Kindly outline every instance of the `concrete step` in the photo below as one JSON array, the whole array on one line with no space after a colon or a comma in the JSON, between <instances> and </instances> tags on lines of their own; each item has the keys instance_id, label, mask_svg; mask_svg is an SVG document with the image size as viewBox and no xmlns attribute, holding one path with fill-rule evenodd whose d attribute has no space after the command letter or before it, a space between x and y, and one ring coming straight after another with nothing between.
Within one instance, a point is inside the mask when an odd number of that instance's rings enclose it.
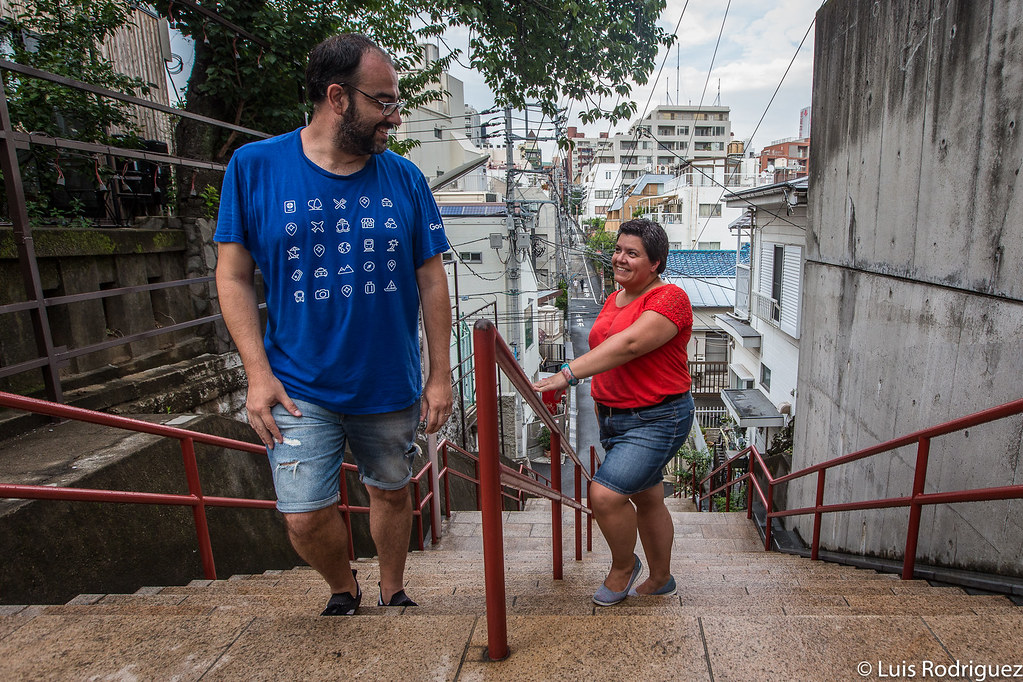
<instances>
[{"instance_id":1,"label":"concrete step","mask_svg":"<svg viewBox=\"0 0 1023 682\"><path fill-rule=\"evenodd\" d=\"M0 607L0 674L5 679L125 678L246 679L316 678L489 680L556 679L616 680L621 678L706 680L771 679L882 679L877 663L969 661L1011 663L1023 646L1023 610L1004 597L968 595L961 589L900 580L896 576L737 547L750 541L751 523L737 516L672 512L677 527L672 566L680 592L672 597L632 597L611 608L596 607L589 597L605 576L609 559L600 537L581 562L564 553L564 580L552 580L548 511L509 513L506 528L529 527L530 536L506 536L506 547L523 540L533 543L530 552L512 548L504 559L510 657L504 662L486 661L487 626L482 554L467 541L479 541L479 532L447 536L439 547L410 555L405 588L422 606L399 609L376 607L377 564L372 558L354 562L365 597L358 617L320 618L329 591L320 576L306 566L175 586L150 586L128 595L81 595L64 606ZM446 528L478 526L478 514L458 512ZM874 668L863 677L856 668L865 660Z\"/></svg>"}]
</instances>

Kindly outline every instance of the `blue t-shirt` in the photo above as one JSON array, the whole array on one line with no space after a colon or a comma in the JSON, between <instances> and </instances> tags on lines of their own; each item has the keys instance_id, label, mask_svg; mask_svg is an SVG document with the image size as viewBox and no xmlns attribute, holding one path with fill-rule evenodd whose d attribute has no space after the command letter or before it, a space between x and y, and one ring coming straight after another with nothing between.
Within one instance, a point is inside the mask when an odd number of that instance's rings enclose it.
<instances>
[{"instance_id":1,"label":"blue t-shirt","mask_svg":"<svg viewBox=\"0 0 1023 682\"><path fill-rule=\"evenodd\" d=\"M422 392L418 327L419 293L414 272L428 259L449 249L440 215L423 175L411 162L391 152L371 156L363 169L346 177L333 174L311 163L302 150L300 129L271 139L247 144L236 151L224 176L215 242L240 242L252 255L263 276L268 315L264 343L271 368L292 398L299 398L341 413L368 414L395 411L412 405Z\"/></svg>"}]
</instances>

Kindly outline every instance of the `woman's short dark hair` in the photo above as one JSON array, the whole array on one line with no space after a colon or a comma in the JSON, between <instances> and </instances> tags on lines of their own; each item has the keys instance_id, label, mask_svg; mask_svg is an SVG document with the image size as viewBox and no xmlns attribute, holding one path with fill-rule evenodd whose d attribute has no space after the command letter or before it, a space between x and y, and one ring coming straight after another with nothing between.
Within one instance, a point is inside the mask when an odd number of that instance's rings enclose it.
<instances>
[{"instance_id":1,"label":"woman's short dark hair","mask_svg":"<svg viewBox=\"0 0 1023 682\"><path fill-rule=\"evenodd\" d=\"M315 107L326 98L326 92L329 85L342 82L351 82L360 66L363 54L371 50L376 50L390 63L390 58L375 42L363 35L354 33L346 33L330 37L315 46L310 53L306 73L306 94L308 99Z\"/></svg>"},{"instance_id":2,"label":"woman's short dark hair","mask_svg":"<svg viewBox=\"0 0 1023 682\"><path fill-rule=\"evenodd\" d=\"M668 239L665 231L657 222L647 219L632 219L621 224L618 230L616 240L623 234L637 236L641 239L647 257L652 261L658 261L657 274L659 275L665 271L669 247Z\"/></svg>"}]
</instances>

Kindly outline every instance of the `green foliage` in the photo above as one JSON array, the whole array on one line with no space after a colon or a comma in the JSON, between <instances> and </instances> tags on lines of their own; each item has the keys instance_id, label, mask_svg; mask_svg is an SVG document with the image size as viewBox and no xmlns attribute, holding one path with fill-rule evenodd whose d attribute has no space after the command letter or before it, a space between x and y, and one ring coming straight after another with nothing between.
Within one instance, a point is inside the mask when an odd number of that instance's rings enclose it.
<instances>
[{"instance_id":1,"label":"green foliage","mask_svg":"<svg viewBox=\"0 0 1023 682\"><path fill-rule=\"evenodd\" d=\"M551 434L549 429L545 426L541 426L537 436L537 443L543 451L547 452L550 451L551 445Z\"/></svg>"},{"instance_id":2,"label":"green foliage","mask_svg":"<svg viewBox=\"0 0 1023 682\"><path fill-rule=\"evenodd\" d=\"M108 89L143 97L150 90L141 79L118 73L102 55L100 46L114 31L130 21L135 5L129 0L35 0L0 26L0 38L6 46L8 58L12 61ZM15 129L57 137L129 147L137 145L137 127L130 107L123 103L36 78L5 73L9 112ZM84 207L79 197L69 194L59 181L58 166L66 174L75 168L90 177L107 169L96 170L92 159L66 153L61 158L52 148L33 146L20 160L30 220L33 224L51 224L82 227L92 224L82 215Z\"/></svg>"},{"instance_id":3,"label":"green foliage","mask_svg":"<svg viewBox=\"0 0 1023 682\"><path fill-rule=\"evenodd\" d=\"M590 233L586 240L587 255L596 268L603 268L608 269L610 266L610 260L615 248L617 237L615 233L599 229Z\"/></svg>"},{"instance_id":4,"label":"green foliage","mask_svg":"<svg viewBox=\"0 0 1023 682\"><path fill-rule=\"evenodd\" d=\"M134 3L129 0L36 0L28 5L33 11L21 11L0 28L0 34L9 48L12 61L127 94L146 95L149 89L142 80L116 72L100 52L100 46L107 37L130 20ZM18 77L8 79L8 104L13 123L25 130L87 141L110 142L112 127L130 135L136 130L130 108L126 104L36 78Z\"/></svg>"},{"instance_id":5,"label":"green foliage","mask_svg":"<svg viewBox=\"0 0 1023 682\"><path fill-rule=\"evenodd\" d=\"M186 109L277 135L301 125L310 107L300 99L308 50L328 36L349 30L369 35L394 57L408 111L440 98L439 76L453 60L463 56L449 50L427 66L422 64L420 43L432 42L449 27L464 27L470 34L468 65L482 74L496 96L497 104L520 108L537 101L550 119L558 115L556 102L571 99L585 103L580 117L587 123L602 117L615 121L633 116L637 105L627 99L633 82L644 84L653 69L658 50L675 39L656 24L665 0L625 0L613 3L594 3L563 0L550 4L481 2L477 0L340 0L332 4L313 0L237 0L216 5L218 15L264 39L271 47L265 49L171 0L156 0L155 8L195 42L195 65L187 87ZM177 145L190 155L222 162L244 141L237 133L206 131L194 150L185 147L182 132L195 126L179 126ZM613 98L615 105L608 107L604 101Z\"/></svg>"},{"instance_id":6,"label":"green foliage","mask_svg":"<svg viewBox=\"0 0 1023 682\"><path fill-rule=\"evenodd\" d=\"M731 511L745 511L747 498L745 483L732 487L729 493L729 507ZM726 511L726 501L723 493L714 496L713 501L714 511L721 512Z\"/></svg>"},{"instance_id":7,"label":"green foliage","mask_svg":"<svg viewBox=\"0 0 1023 682\"><path fill-rule=\"evenodd\" d=\"M582 223L585 228L585 232L588 237L596 232L603 231L606 221L604 217L595 217L582 220Z\"/></svg>"},{"instance_id":8,"label":"green foliage","mask_svg":"<svg viewBox=\"0 0 1023 682\"><path fill-rule=\"evenodd\" d=\"M481 73L496 96L499 105L507 104L520 109L528 102L539 102L544 114L553 119L558 115L556 103L567 98L584 104L579 116L585 124L602 118L617 121L632 117L637 106L629 100L630 82L645 84L652 70L659 47L673 44L674 38L655 23L665 6L664 0L621 0L617 2L582 2L578 0L557 0L545 3L508 3L477 0L430 0L422 9L435 21L468 28L470 37L469 66ZM610 99L616 103L610 107L605 102Z\"/></svg>"},{"instance_id":9,"label":"green foliage","mask_svg":"<svg viewBox=\"0 0 1023 682\"><path fill-rule=\"evenodd\" d=\"M555 307L562 311L563 316L567 316L568 301L567 288L567 282L562 278L558 283L559 293L554 302Z\"/></svg>"},{"instance_id":10,"label":"green foliage","mask_svg":"<svg viewBox=\"0 0 1023 682\"><path fill-rule=\"evenodd\" d=\"M208 219L212 220L216 219L219 210L220 198L219 190L214 185L206 185L200 194L200 197L203 203L203 216Z\"/></svg>"},{"instance_id":11,"label":"green foliage","mask_svg":"<svg viewBox=\"0 0 1023 682\"><path fill-rule=\"evenodd\" d=\"M687 442L679 449L676 460L677 468L675 473L679 477L691 484L693 466L696 465L696 477L698 482L709 472L712 459L711 453L706 449L697 450Z\"/></svg>"}]
</instances>

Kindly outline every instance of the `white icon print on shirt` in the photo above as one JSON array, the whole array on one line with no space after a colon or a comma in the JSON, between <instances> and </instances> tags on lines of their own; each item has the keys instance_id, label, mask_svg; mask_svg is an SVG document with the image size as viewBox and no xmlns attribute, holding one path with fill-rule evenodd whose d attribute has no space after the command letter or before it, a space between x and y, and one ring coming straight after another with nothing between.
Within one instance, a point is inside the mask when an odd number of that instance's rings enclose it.
<instances>
[{"instance_id":1,"label":"white icon print on shirt","mask_svg":"<svg viewBox=\"0 0 1023 682\"><path fill-rule=\"evenodd\" d=\"M320 278L328 276L328 272L325 268L317 268L314 272L314 278Z\"/></svg>"},{"instance_id":2,"label":"white icon print on shirt","mask_svg":"<svg viewBox=\"0 0 1023 682\"><path fill-rule=\"evenodd\" d=\"M350 225L348 221L343 218L340 218L336 225L336 231L339 233L350 232Z\"/></svg>"},{"instance_id":3,"label":"white icon print on shirt","mask_svg":"<svg viewBox=\"0 0 1023 682\"><path fill-rule=\"evenodd\" d=\"M397 290L397 288L393 281L390 281L386 287L385 286L384 291L391 292L393 292Z\"/></svg>"},{"instance_id":4,"label":"white icon print on shirt","mask_svg":"<svg viewBox=\"0 0 1023 682\"><path fill-rule=\"evenodd\" d=\"M392 259L387 262L387 266L388 270L393 272L395 269L397 264L395 260Z\"/></svg>"},{"instance_id":5,"label":"white icon print on shirt","mask_svg":"<svg viewBox=\"0 0 1023 682\"><path fill-rule=\"evenodd\" d=\"M353 287L350 285L344 285L341 289L341 293L346 297L350 297L353 292Z\"/></svg>"},{"instance_id":6,"label":"white icon print on shirt","mask_svg":"<svg viewBox=\"0 0 1023 682\"><path fill-rule=\"evenodd\" d=\"M317 300L324 300L329 298L329 289L317 289L314 294L314 298Z\"/></svg>"},{"instance_id":7,"label":"white icon print on shirt","mask_svg":"<svg viewBox=\"0 0 1023 682\"><path fill-rule=\"evenodd\" d=\"M290 236L294 236L297 232L298 228L297 224L293 222L286 224L285 230Z\"/></svg>"},{"instance_id":8,"label":"white icon print on shirt","mask_svg":"<svg viewBox=\"0 0 1023 682\"><path fill-rule=\"evenodd\" d=\"M364 239L363 243L364 247L364 252L374 252L374 239Z\"/></svg>"},{"instance_id":9,"label":"white icon print on shirt","mask_svg":"<svg viewBox=\"0 0 1023 682\"><path fill-rule=\"evenodd\" d=\"M428 228L432 231L441 229L443 227L442 223L430 223Z\"/></svg>"},{"instance_id":10,"label":"white icon print on shirt","mask_svg":"<svg viewBox=\"0 0 1023 682\"><path fill-rule=\"evenodd\" d=\"M381 205L384 207L393 207L393 205L392 201L388 198L384 197L381 201Z\"/></svg>"},{"instance_id":11,"label":"white icon print on shirt","mask_svg":"<svg viewBox=\"0 0 1023 682\"><path fill-rule=\"evenodd\" d=\"M361 221L362 229L371 229L375 228L375 222L374 218L370 217L364 217Z\"/></svg>"},{"instance_id":12,"label":"white icon print on shirt","mask_svg":"<svg viewBox=\"0 0 1023 682\"><path fill-rule=\"evenodd\" d=\"M300 248L296 246L291 248L287 250L288 260L298 259L300 256Z\"/></svg>"},{"instance_id":13,"label":"white icon print on shirt","mask_svg":"<svg viewBox=\"0 0 1023 682\"><path fill-rule=\"evenodd\" d=\"M305 300L305 295L304 291L298 291L294 293L295 303L303 303Z\"/></svg>"},{"instance_id":14,"label":"white icon print on shirt","mask_svg":"<svg viewBox=\"0 0 1023 682\"><path fill-rule=\"evenodd\" d=\"M350 265L346 265L341 267L338 271L337 275L354 274L354 269Z\"/></svg>"},{"instance_id":15,"label":"white icon print on shirt","mask_svg":"<svg viewBox=\"0 0 1023 682\"><path fill-rule=\"evenodd\" d=\"M367 281L365 287L365 294L375 294L375 284L371 281Z\"/></svg>"},{"instance_id":16,"label":"white icon print on shirt","mask_svg":"<svg viewBox=\"0 0 1023 682\"><path fill-rule=\"evenodd\" d=\"M284 203L284 213L288 214L295 213L297 209L297 203L293 200L286 200Z\"/></svg>"},{"instance_id":17,"label":"white icon print on shirt","mask_svg":"<svg viewBox=\"0 0 1023 682\"><path fill-rule=\"evenodd\" d=\"M363 267L366 272L371 272L375 269L375 265L372 261L369 261L365 262Z\"/></svg>"},{"instance_id":18,"label":"white icon print on shirt","mask_svg":"<svg viewBox=\"0 0 1023 682\"><path fill-rule=\"evenodd\" d=\"M346 198L340 199L333 199L335 210L342 210L346 209Z\"/></svg>"},{"instance_id":19,"label":"white icon print on shirt","mask_svg":"<svg viewBox=\"0 0 1023 682\"><path fill-rule=\"evenodd\" d=\"M351 244L348 242L343 242L339 244L338 249L341 254L348 254L351 250Z\"/></svg>"},{"instance_id":20,"label":"white icon print on shirt","mask_svg":"<svg viewBox=\"0 0 1023 682\"><path fill-rule=\"evenodd\" d=\"M311 221L311 232L319 232L324 233L324 221Z\"/></svg>"},{"instance_id":21,"label":"white icon print on shirt","mask_svg":"<svg viewBox=\"0 0 1023 682\"><path fill-rule=\"evenodd\" d=\"M387 250L389 252L395 252L399 244L399 240L393 239L388 242L389 246Z\"/></svg>"},{"instance_id":22,"label":"white icon print on shirt","mask_svg":"<svg viewBox=\"0 0 1023 682\"><path fill-rule=\"evenodd\" d=\"M325 247L321 244L316 244L313 249L314 252L317 257L322 257L325 252Z\"/></svg>"},{"instance_id":23,"label":"white icon print on shirt","mask_svg":"<svg viewBox=\"0 0 1023 682\"><path fill-rule=\"evenodd\" d=\"M318 211L323 209L322 203L317 197L308 201L307 203L309 210L313 210Z\"/></svg>"},{"instance_id":24,"label":"white icon print on shirt","mask_svg":"<svg viewBox=\"0 0 1023 682\"><path fill-rule=\"evenodd\" d=\"M300 269L296 269L292 274L291 279L292 277L292 280L297 282L302 278L303 274L303 273Z\"/></svg>"},{"instance_id":25,"label":"white icon print on shirt","mask_svg":"<svg viewBox=\"0 0 1023 682\"><path fill-rule=\"evenodd\" d=\"M370 199L366 196L362 196L359 200L360 205L364 208L368 208L370 204Z\"/></svg>"}]
</instances>

